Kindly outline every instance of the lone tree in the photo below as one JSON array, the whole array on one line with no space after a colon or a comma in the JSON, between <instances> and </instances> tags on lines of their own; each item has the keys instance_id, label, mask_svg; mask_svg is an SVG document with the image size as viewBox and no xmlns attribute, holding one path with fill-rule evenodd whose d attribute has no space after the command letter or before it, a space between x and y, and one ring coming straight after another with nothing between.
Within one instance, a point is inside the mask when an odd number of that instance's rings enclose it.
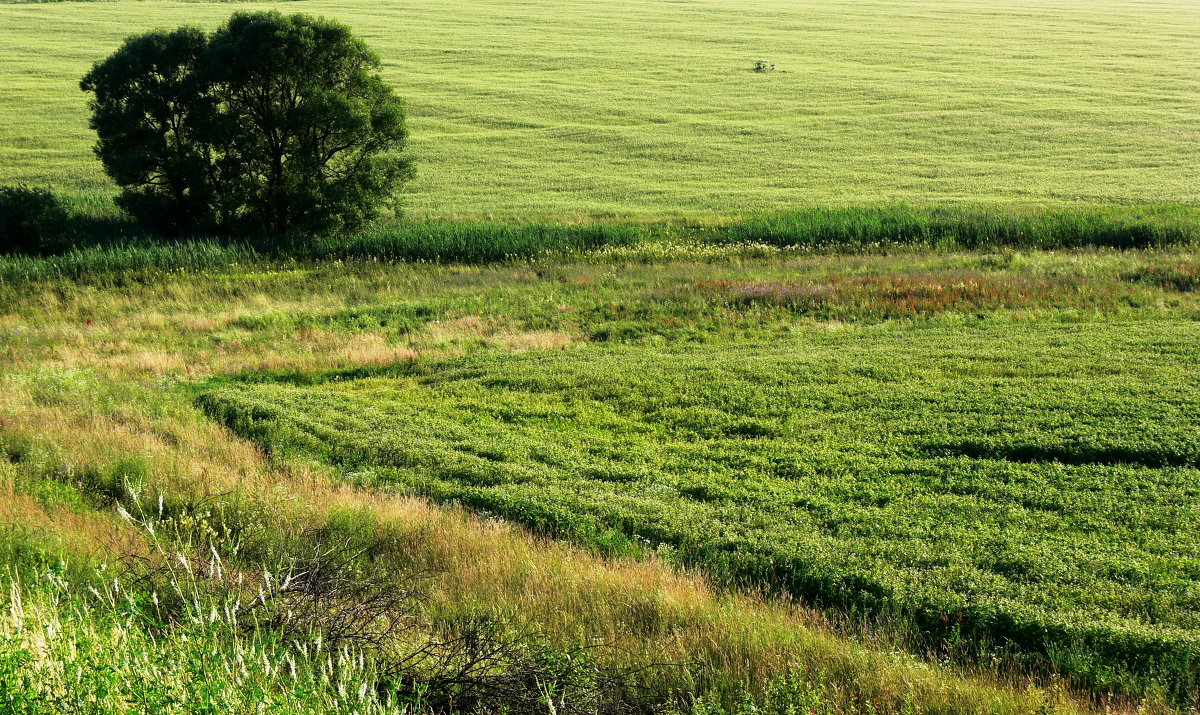
<instances>
[{"instance_id":1,"label":"lone tree","mask_svg":"<svg viewBox=\"0 0 1200 715\"><path fill-rule=\"evenodd\" d=\"M356 228L377 214L379 207L412 172L411 162L400 154L407 139L402 102L378 76L379 58L343 25L306 14L238 13L211 35L191 27L130 37L114 55L96 64L81 82L82 89L93 93L91 125L100 137L95 150L110 176L123 188L117 202L151 229L174 232L231 231L278 235L300 232L329 232Z\"/></svg>"}]
</instances>

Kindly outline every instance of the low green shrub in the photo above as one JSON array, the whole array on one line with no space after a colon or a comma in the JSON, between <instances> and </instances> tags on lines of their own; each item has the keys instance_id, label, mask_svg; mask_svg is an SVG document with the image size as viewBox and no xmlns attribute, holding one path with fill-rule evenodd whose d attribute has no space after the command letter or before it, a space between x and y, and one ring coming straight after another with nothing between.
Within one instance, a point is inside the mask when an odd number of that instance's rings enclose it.
<instances>
[{"instance_id":1,"label":"low green shrub","mask_svg":"<svg viewBox=\"0 0 1200 715\"><path fill-rule=\"evenodd\" d=\"M0 253L12 253L38 255L60 253L71 246L69 214L55 195L43 189L5 186L0 188Z\"/></svg>"}]
</instances>

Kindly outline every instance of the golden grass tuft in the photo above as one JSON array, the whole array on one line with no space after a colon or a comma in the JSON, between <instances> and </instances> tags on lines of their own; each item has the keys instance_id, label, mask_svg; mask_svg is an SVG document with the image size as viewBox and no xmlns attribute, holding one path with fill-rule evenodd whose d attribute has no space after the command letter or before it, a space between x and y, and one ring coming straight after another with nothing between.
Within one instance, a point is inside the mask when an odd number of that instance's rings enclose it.
<instances>
[{"instance_id":1,"label":"golden grass tuft","mask_svg":"<svg viewBox=\"0 0 1200 715\"><path fill-rule=\"evenodd\" d=\"M506 349L519 351L538 350L560 350L565 349L576 342L574 337L562 331L556 331L542 330L501 334L491 339L489 343Z\"/></svg>"}]
</instances>

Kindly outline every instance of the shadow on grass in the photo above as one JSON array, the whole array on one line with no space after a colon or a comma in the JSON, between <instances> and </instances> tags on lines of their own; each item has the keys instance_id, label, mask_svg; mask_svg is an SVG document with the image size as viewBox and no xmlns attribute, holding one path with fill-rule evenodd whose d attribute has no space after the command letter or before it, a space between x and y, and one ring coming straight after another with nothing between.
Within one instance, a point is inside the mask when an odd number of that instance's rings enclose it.
<instances>
[{"instance_id":1,"label":"shadow on grass","mask_svg":"<svg viewBox=\"0 0 1200 715\"><path fill-rule=\"evenodd\" d=\"M1200 454L1181 445L1179 448L1146 448L1112 445L1107 446L1080 444L1035 444L1013 443L999 444L973 440L966 440L952 443L936 443L925 445L925 450L932 456L959 456L975 459L997 460L1024 463L1053 462L1069 465L1130 465L1154 468L1173 467L1200 467Z\"/></svg>"}]
</instances>

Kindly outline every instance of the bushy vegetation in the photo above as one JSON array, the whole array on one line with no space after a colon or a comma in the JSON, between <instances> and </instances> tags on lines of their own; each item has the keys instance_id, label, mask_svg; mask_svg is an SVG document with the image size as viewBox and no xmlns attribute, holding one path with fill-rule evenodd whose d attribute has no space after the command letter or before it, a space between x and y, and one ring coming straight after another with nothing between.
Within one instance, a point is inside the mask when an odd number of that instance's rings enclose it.
<instances>
[{"instance_id":1,"label":"bushy vegetation","mask_svg":"<svg viewBox=\"0 0 1200 715\"><path fill-rule=\"evenodd\" d=\"M0 254L21 253L37 255L60 252L70 246L68 213L52 193L46 190L21 187L0 187Z\"/></svg>"}]
</instances>

